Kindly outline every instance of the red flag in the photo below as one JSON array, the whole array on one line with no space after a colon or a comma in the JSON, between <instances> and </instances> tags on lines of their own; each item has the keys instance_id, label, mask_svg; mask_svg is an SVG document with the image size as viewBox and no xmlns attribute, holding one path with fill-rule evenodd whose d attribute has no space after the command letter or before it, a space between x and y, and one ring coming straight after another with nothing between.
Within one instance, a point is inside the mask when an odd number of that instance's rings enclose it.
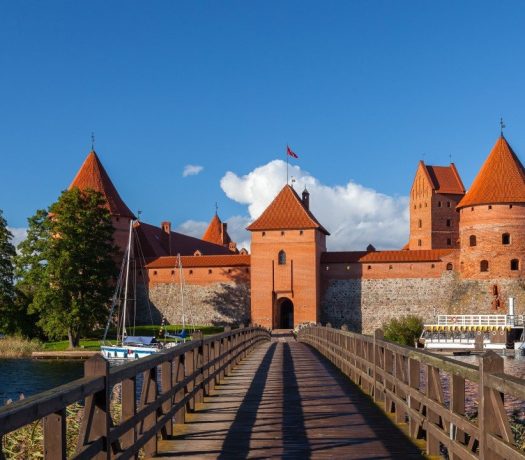
<instances>
[{"instance_id":1,"label":"red flag","mask_svg":"<svg viewBox=\"0 0 525 460\"><path fill-rule=\"evenodd\" d=\"M287 155L294 158L298 158L298 155L291 150L289 146L287 146Z\"/></svg>"}]
</instances>

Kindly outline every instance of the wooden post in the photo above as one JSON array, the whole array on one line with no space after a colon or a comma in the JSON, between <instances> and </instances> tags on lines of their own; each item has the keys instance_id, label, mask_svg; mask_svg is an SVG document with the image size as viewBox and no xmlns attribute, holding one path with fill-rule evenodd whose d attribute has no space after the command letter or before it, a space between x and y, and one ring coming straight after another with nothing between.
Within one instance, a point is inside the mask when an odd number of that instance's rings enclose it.
<instances>
[{"instance_id":1,"label":"wooden post","mask_svg":"<svg viewBox=\"0 0 525 460\"><path fill-rule=\"evenodd\" d=\"M443 399L442 388L440 380L439 369L429 365L427 365L427 378L426 395L428 398L438 402L443 403ZM440 454L440 446L439 439L431 433L431 429L426 429L426 453L431 456ZM440 419L439 415L427 407L427 412L426 416L428 425L439 425Z\"/></svg>"},{"instance_id":2,"label":"wooden post","mask_svg":"<svg viewBox=\"0 0 525 460\"><path fill-rule=\"evenodd\" d=\"M52 460L59 459L65 460L67 458L66 449L66 408L44 417L43 422L44 444L44 459Z\"/></svg>"},{"instance_id":3,"label":"wooden post","mask_svg":"<svg viewBox=\"0 0 525 460\"><path fill-rule=\"evenodd\" d=\"M172 376L172 361L166 361L161 364L161 390L163 394L169 392L172 388L173 379ZM161 434L164 439L173 434L173 422L170 420L164 427L161 432ZM164 415L170 410L171 406L171 398L164 402L162 406L162 411Z\"/></svg>"},{"instance_id":4,"label":"wooden post","mask_svg":"<svg viewBox=\"0 0 525 460\"><path fill-rule=\"evenodd\" d=\"M183 381L185 377L185 355L181 353L176 359L175 367L176 367L174 374L176 384ZM186 407L182 406L175 414L175 423L180 424L184 424L185 422ZM175 404L183 400L185 393L185 388L182 388L176 392L174 398L174 402Z\"/></svg>"},{"instance_id":5,"label":"wooden post","mask_svg":"<svg viewBox=\"0 0 525 460\"><path fill-rule=\"evenodd\" d=\"M200 330L197 334L194 335L194 339L199 341L198 347L195 350L194 356L195 364L194 370L196 371L195 384L199 388L195 395L195 403L202 403L203 399L203 390L202 386L203 378L202 368L203 364L203 335Z\"/></svg>"},{"instance_id":6,"label":"wooden post","mask_svg":"<svg viewBox=\"0 0 525 460\"><path fill-rule=\"evenodd\" d=\"M450 380L451 389L450 394L450 411L456 414L464 416L465 414L465 379L458 375L452 374ZM451 423L450 426L450 436L452 440L461 444L465 444L466 440L465 433ZM456 460L457 456L452 452L449 451L449 456L451 460Z\"/></svg>"},{"instance_id":7,"label":"wooden post","mask_svg":"<svg viewBox=\"0 0 525 460\"><path fill-rule=\"evenodd\" d=\"M155 366L143 373L144 378L141 397L141 408L143 408L157 399L158 392L157 385L157 370ZM156 455L158 451L157 434L155 434L144 446L144 452L148 458ZM141 434L152 428L156 424L158 412L154 411L147 416L146 416L142 424Z\"/></svg>"},{"instance_id":8,"label":"wooden post","mask_svg":"<svg viewBox=\"0 0 525 460\"><path fill-rule=\"evenodd\" d=\"M121 418L123 422L133 417L136 413L136 377L131 377L133 378L123 380L121 388L121 399L122 407ZM132 429L122 435L120 439L121 448L125 449L134 445L137 439L137 431L134 426ZM138 459L138 452L134 457Z\"/></svg>"},{"instance_id":9,"label":"wooden post","mask_svg":"<svg viewBox=\"0 0 525 460\"><path fill-rule=\"evenodd\" d=\"M377 329L374 331L373 342L373 395L374 401L378 402L383 400L383 394L379 395L377 384L378 378L377 369L380 364L382 360L380 355L381 351L379 342L384 339L384 333L382 329Z\"/></svg>"},{"instance_id":10,"label":"wooden post","mask_svg":"<svg viewBox=\"0 0 525 460\"><path fill-rule=\"evenodd\" d=\"M420 363L416 360L409 358L408 361L408 382L409 386L419 392L420 386ZM409 428L410 436L414 438L414 439L418 439L420 434L419 424L418 420L414 418L409 411ZM408 404L411 409L415 411L419 411L420 403L409 395L408 398Z\"/></svg>"},{"instance_id":11,"label":"wooden post","mask_svg":"<svg viewBox=\"0 0 525 460\"><path fill-rule=\"evenodd\" d=\"M480 374L479 389L478 424L480 433L479 446L479 456L480 460L495 459L503 458L491 450L490 452L487 442L489 434L495 434L502 437L504 441L513 442L513 437L505 410L503 406L503 394L489 387L486 382L488 374L504 372L504 365L503 358L492 351L487 351L479 357L479 370Z\"/></svg>"},{"instance_id":12,"label":"wooden post","mask_svg":"<svg viewBox=\"0 0 525 460\"><path fill-rule=\"evenodd\" d=\"M185 364L184 368L185 370L185 377L190 377L188 376L194 375L195 369L195 360L194 356L195 352L195 348L186 352L184 360ZM195 408L195 400L193 397L186 403L186 408L187 412L193 412ZM186 385L185 390L185 394L192 392L195 383L195 379L193 377Z\"/></svg>"},{"instance_id":13,"label":"wooden post","mask_svg":"<svg viewBox=\"0 0 525 460\"><path fill-rule=\"evenodd\" d=\"M104 389L85 398L85 404L84 415L82 419L79 435L79 442L77 448L77 452L99 438L105 438L103 451L92 457L97 460L106 459L110 460L110 454L111 450L107 441L109 437L110 419L110 397L108 381L109 371L109 362L104 359L101 355L96 355L84 362L84 377L91 377L99 376L105 379Z\"/></svg>"}]
</instances>

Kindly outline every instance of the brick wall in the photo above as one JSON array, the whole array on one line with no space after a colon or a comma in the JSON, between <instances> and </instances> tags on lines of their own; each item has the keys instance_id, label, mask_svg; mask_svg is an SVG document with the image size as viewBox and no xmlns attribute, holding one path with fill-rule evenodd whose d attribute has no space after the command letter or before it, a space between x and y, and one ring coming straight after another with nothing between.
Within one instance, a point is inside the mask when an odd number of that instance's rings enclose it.
<instances>
[{"instance_id":1,"label":"brick wall","mask_svg":"<svg viewBox=\"0 0 525 460\"><path fill-rule=\"evenodd\" d=\"M478 279L507 278L519 278L523 276L523 264L525 260L525 206L519 205L499 204L501 205L482 205L463 208L460 213L460 237L461 241L460 264L460 274L461 278ZM481 272L481 260L486 260L488 264L488 271ZM518 270L511 270L511 262L514 259L518 261ZM508 234L510 239L509 244L503 244L502 238L503 234ZM471 247L470 236L475 236L476 244Z\"/></svg>"}]
</instances>

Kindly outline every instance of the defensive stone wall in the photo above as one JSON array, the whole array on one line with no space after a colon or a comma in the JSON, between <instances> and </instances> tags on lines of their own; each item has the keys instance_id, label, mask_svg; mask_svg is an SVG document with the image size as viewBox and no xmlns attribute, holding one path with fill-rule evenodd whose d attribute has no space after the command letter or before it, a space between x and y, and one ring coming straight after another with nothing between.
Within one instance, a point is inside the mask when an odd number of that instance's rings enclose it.
<instances>
[{"instance_id":1,"label":"defensive stone wall","mask_svg":"<svg viewBox=\"0 0 525 460\"><path fill-rule=\"evenodd\" d=\"M505 314L507 310L507 298L513 296L516 300L516 314L525 314L525 281L510 279L482 280L460 280L455 272L444 272L440 278L357 279L334 279L328 280L322 299L322 322L330 322L335 328L345 324L352 330L370 334L391 318L409 314L421 316L425 322L435 322L437 314ZM499 308L495 310L496 300L499 300ZM497 286L496 295L493 286Z\"/></svg>"},{"instance_id":2,"label":"defensive stone wall","mask_svg":"<svg viewBox=\"0 0 525 460\"><path fill-rule=\"evenodd\" d=\"M246 324L250 323L250 290L248 281L238 282L219 282L206 285L186 285L184 292L184 312L187 324L206 325L234 325L242 323ZM151 308L151 314L154 324L160 324L164 315L168 324L181 324L183 312L179 285L172 283L156 283L149 288L149 296ZM143 291L137 321L141 324L151 324L150 312Z\"/></svg>"}]
</instances>

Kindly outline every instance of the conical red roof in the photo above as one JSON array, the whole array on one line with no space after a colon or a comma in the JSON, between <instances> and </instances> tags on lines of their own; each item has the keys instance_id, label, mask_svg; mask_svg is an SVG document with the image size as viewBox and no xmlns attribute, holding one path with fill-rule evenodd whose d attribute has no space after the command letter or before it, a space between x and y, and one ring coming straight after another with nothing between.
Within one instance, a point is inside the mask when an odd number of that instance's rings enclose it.
<instances>
[{"instance_id":1,"label":"conical red roof","mask_svg":"<svg viewBox=\"0 0 525 460\"><path fill-rule=\"evenodd\" d=\"M290 185L286 185L260 216L260 217L247 227L248 231L264 230L287 229L305 229L314 228L318 229L327 235L329 235L328 231L322 226L308 209L304 205L301 199Z\"/></svg>"},{"instance_id":2,"label":"conical red roof","mask_svg":"<svg viewBox=\"0 0 525 460\"><path fill-rule=\"evenodd\" d=\"M222 234L223 230L222 222L221 221L217 214L215 214L205 232L202 238L202 240L219 245L228 244L232 241L231 240L227 232L225 232L224 239Z\"/></svg>"},{"instance_id":3,"label":"conical red roof","mask_svg":"<svg viewBox=\"0 0 525 460\"><path fill-rule=\"evenodd\" d=\"M525 202L525 170L522 164L504 137L502 135L497 141L485 162L476 177L471 187L457 206L458 209L464 207L485 204L512 203L521 203Z\"/></svg>"},{"instance_id":4,"label":"conical red roof","mask_svg":"<svg viewBox=\"0 0 525 460\"><path fill-rule=\"evenodd\" d=\"M69 189L76 187L81 190L92 189L101 193L106 200L108 208L112 215L124 217L136 218L133 214L122 200L102 164L95 151L91 151L88 155L69 187Z\"/></svg>"}]
</instances>

